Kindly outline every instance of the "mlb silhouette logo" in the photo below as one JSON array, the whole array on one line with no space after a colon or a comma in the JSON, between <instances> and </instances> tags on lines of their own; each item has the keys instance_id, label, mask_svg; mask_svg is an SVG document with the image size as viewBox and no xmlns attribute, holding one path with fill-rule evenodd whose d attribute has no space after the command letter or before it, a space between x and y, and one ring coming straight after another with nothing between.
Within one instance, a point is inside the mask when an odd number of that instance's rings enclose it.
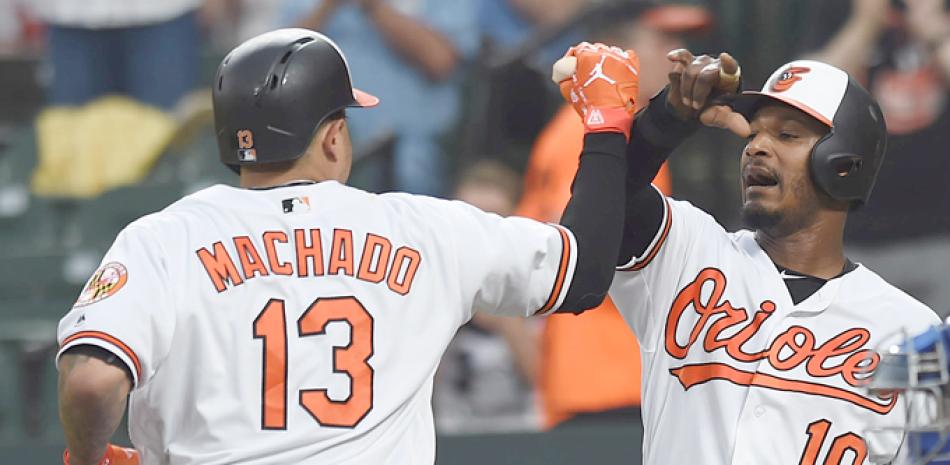
<instances>
[{"instance_id":1,"label":"mlb silhouette logo","mask_svg":"<svg viewBox=\"0 0 950 465\"><path fill-rule=\"evenodd\" d=\"M309 197L304 196L302 197L296 197L282 200L283 213L301 213L310 211L310 206Z\"/></svg>"},{"instance_id":2,"label":"mlb silhouette logo","mask_svg":"<svg viewBox=\"0 0 950 465\"><path fill-rule=\"evenodd\" d=\"M256 149L241 149L238 151L239 161L245 162L254 161L258 160L257 159L256 154Z\"/></svg>"}]
</instances>

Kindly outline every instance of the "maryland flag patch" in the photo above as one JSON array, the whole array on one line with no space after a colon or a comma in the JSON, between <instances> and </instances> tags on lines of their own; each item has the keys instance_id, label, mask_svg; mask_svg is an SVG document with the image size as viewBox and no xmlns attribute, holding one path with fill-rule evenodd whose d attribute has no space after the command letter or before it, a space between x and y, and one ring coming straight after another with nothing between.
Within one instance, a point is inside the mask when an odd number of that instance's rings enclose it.
<instances>
[{"instance_id":1,"label":"maryland flag patch","mask_svg":"<svg viewBox=\"0 0 950 465\"><path fill-rule=\"evenodd\" d=\"M91 304L102 300L115 294L124 286L128 278L126 266L118 262L111 262L104 265L95 272L89 281L76 302L73 307L79 307Z\"/></svg>"}]
</instances>

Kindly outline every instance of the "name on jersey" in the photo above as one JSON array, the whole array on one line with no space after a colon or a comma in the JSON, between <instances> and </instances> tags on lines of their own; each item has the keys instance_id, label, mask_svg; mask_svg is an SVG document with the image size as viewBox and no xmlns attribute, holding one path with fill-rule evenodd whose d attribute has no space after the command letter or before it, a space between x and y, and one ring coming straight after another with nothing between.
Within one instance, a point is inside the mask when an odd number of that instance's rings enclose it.
<instances>
[{"instance_id":1,"label":"name on jersey","mask_svg":"<svg viewBox=\"0 0 950 465\"><path fill-rule=\"evenodd\" d=\"M681 290L672 304L665 326L665 350L675 359L684 360L692 350L702 350L709 353L721 351L739 363L764 362L779 371L790 371L803 366L811 380L794 379L741 369L722 363L708 363L690 364L671 369L670 373L678 379L685 389L714 380L728 381L741 386L750 386L809 394L839 399L881 414L889 413L896 404L896 395L870 399L852 390L819 382L825 378L840 377L848 386L857 387L865 385L880 359L880 355L864 346L870 341L870 332L864 328L850 328L824 341L818 341L812 330L802 326L791 326L772 340L763 350L751 351L744 346L776 311L775 302L764 300L750 318L746 308L736 307L723 298L727 284L726 276L717 268L705 268L695 279ZM691 325L688 338L683 345L677 339L682 324ZM695 313L699 318L683 318L689 313ZM702 292L705 286L707 291L712 283L711 292Z\"/></svg>"},{"instance_id":2,"label":"name on jersey","mask_svg":"<svg viewBox=\"0 0 950 465\"><path fill-rule=\"evenodd\" d=\"M418 251L406 246L394 247L389 238L368 232L361 240L361 244L354 244L354 233L345 229L334 229L328 245L324 247L320 229L295 229L290 237L285 231L268 231L263 233L258 244L263 246L262 252L250 236L234 236L226 247L223 240L197 250L196 256L207 273L213 288L220 293L254 278L269 276L289 276L300 278L331 276L346 276L376 284L385 284L391 292L401 295L409 294L422 258ZM355 250L362 250L358 257Z\"/></svg>"}]
</instances>

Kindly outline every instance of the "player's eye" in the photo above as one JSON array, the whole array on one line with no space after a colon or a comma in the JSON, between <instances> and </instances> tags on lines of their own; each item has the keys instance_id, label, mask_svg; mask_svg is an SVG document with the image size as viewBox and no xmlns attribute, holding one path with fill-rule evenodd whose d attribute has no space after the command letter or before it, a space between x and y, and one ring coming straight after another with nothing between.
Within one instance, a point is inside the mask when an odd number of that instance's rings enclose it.
<instances>
[{"instance_id":1,"label":"player's eye","mask_svg":"<svg viewBox=\"0 0 950 465\"><path fill-rule=\"evenodd\" d=\"M758 133L756 132L751 132L747 137L747 142L750 142L754 140Z\"/></svg>"},{"instance_id":2,"label":"player's eye","mask_svg":"<svg viewBox=\"0 0 950 465\"><path fill-rule=\"evenodd\" d=\"M799 137L797 134L790 132L783 131L779 133L779 138L782 140L793 140L798 138Z\"/></svg>"}]
</instances>

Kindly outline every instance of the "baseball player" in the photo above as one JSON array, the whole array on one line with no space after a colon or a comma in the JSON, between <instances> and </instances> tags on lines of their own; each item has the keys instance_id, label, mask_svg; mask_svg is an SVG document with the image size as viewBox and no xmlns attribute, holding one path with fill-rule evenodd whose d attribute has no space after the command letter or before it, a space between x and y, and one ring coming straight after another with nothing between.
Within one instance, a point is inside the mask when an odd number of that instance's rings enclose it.
<instances>
[{"instance_id":1,"label":"baseball player","mask_svg":"<svg viewBox=\"0 0 950 465\"><path fill-rule=\"evenodd\" d=\"M215 122L221 161L240 173L240 188L218 185L188 196L161 211L133 222L121 232L75 304L59 325L60 408L68 449L65 462L75 464L431 464L434 460L434 432L430 400L437 362L456 331L476 310L526 316L579 311L598 305L606 295L622 233L627 143L637 86L637 58L633 53L589 47L573 50L578 73L598 78L572 86L581 111L602 116L589 124L573 195L560 226L488 214L462 203L397 193L376 195L344 185L351 168L351 149L344 108L376 106L376 98L353 88L345 58L331 39L308 30L286 29L263 34L240 45L223 59L213 82ZM128 395L131 450L107 444L125 409Z\"/></svg>"},{"instance_id":2,"label":"baseball player","mask_svg":"<svg viewBox=\"0 0 950 465\"><path fill-rule=\"evenodd\" d=\"M868 201L886 145L885 123L878 106L869 93L843 71L816 61L795 61L777 68L759 92L744 92L730 107L719 105L716 97L735 93L738 88L738 65L727 54L717 58L676 50L668 56L674 64L669 86L636 118L630 145L626 224L620 264L609 293L641 343L644 378L642 409L644 425L644 464L864 464L871 459L889 461L898 447L899 436L876 442L881 450L869 450L862 434L869 426L903 422L903 409L894 396L870 396L863 386L880 361L872 349L904 327L912 333L938 321L931 309L892 286L866 267L848 260L843 251L843 233L848 213ZM742 214L750 229L730 233L704 212L689 203L666 198L648 184L662 160L701 124L726 127L748 139L739 157Z\"/></svg>"}]
</instances>

